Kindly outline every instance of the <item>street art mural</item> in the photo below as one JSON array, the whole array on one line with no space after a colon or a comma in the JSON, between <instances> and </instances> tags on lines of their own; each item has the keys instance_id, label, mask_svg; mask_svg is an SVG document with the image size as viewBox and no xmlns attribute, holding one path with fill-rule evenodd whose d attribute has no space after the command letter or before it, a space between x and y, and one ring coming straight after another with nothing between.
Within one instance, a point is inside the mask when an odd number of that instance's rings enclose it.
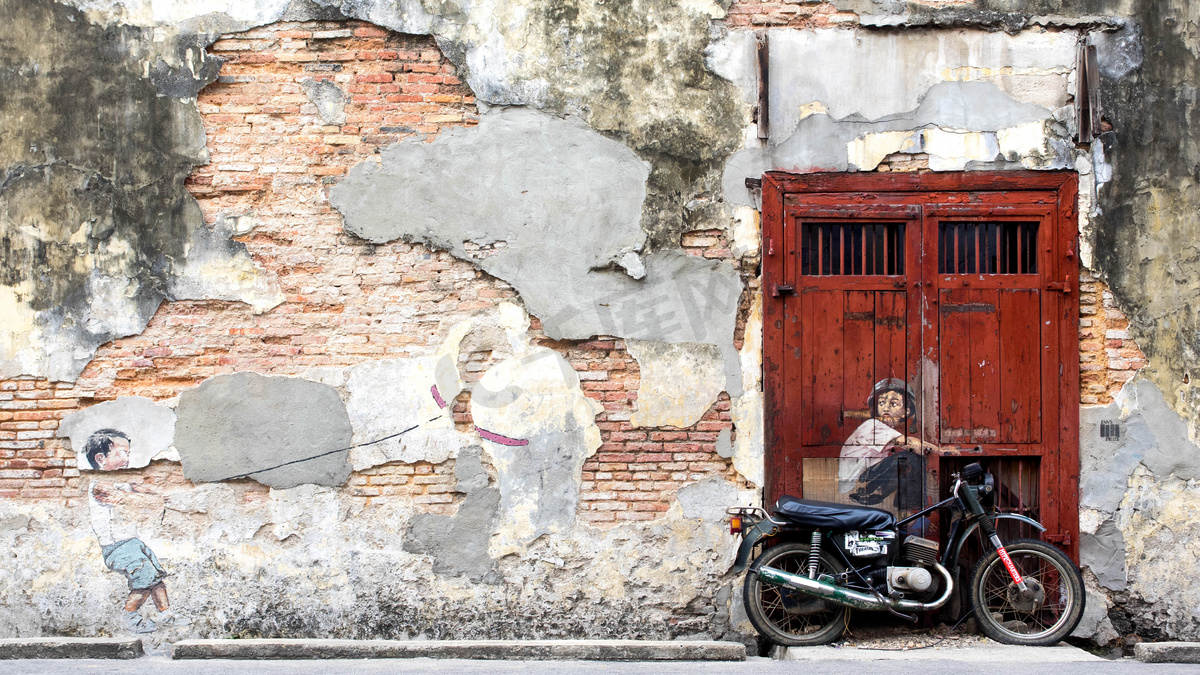
<instances>
[{"instance_id":1,"label":"street art mural","mask_svg":"<svg viewBox=\"0 0 1200 675\"><path fill-rule=\"evenodd\" d=\"M931 286L779 287L762 270L791 243L771 234L762 201L762 172L911 171L1074 169L1079 179L1077 263L1112 286L1070 287L1073 297L1096 297L1079 323L1095 378L1082 399L1116 436L1084 427L1082 562L1111 594L1088 599L1115 639L1164 616L1170 627L1141 637L1200 636L1190 539L1197 528L1194 372L1195 335L1175 319L1198 284L1195 271L1162 251L1193 235L1195 130L1187 126L1196 61L1187 30L1161 19L1159 5L1049 17L988 11L981 3L866 10L844 1L808 6L651 1L642 13L599 3L518 0L395 10L406 3L131 3L106 0L0 0L7 11L0 41L9 51L0 156L11 178L0 189L13 262L0 282L0 371L0 529L0 550L12 560L0 585L0 635L104 635L118 630L117 594L132 608L128 629L162 628L180 610L193 621L188 637L737 637L741 611L730 585L722 504L765 502L779 469L763 455L778 427L765 417L764 352L818 365L819 416L789 438L808 448L791 493L908 512L936 496L934 443L1038 442L1037 410L1067 409L1074 401L1025 398L982 426L963 402L977 384L989 406L1037 370L977 356L976 346L1035 357L1043 342L985 342L966 329L1014 318L1038 326L1037 297L1051 287L948 290L933 324L966 336L940 353L907 348L906 318ZM1108 105L1104 142L1076 141L1079 48L1097 46ZM1040 456L1005 459L1000 505L1039 518ZM777 305L814 301L815 339L780 350L763 333L783 329ZM1134 336L1155 361L1116 403L1109 399L1146 361ZM535 316L494 331L506 306ZM1150 144L1140 132L1149 118L1170 120ZM1016 372L1022 377L966 379L966 371ZM936 465L943 480L969 457ZM1146 104L1174 111L1148 118Z\"/></svg>"},{"instance_id":2,"label":"street art mural","mask_svg":"<svg viewBox=\"0 0 1200 675\"><path fill-rule=\"evenodd\" d=\"M108 569L125 577L130 591L123 607L125 626L134 633L154 632L160 626L186 625L189 621L171 610L165 582L168 573L152 549L145 544L138 531L136 522L128 516L132 512L143 514L164 511L163 499L158 494L140 485L125 482L113 483L91 480L88 490L88 504L92 529L100 546L104 564ZM90 469L101 472L120 471L129 468L130 436L116 429L100 429L88 438L83 451ZM156 618L147 617L140 612L149 598L157 611Z\"/></svg>"},{"instance_id":3,"label":"street art mural","mask_svg":"<svg viewBox=\"0 0 1200 675\"><path fill-rule=\"evenodd\" d=\"M918 510L922 508L925 468L924 453L941 451L940 447L922 440L913 430L916 425L917 406L915 394L905 381L897 378L887 378L876 383L867 402L871 417L854 430L844 443L840 455L837 492L860 504L874 506L893 498L898 510Z\"/></svg>"}]
</instances>

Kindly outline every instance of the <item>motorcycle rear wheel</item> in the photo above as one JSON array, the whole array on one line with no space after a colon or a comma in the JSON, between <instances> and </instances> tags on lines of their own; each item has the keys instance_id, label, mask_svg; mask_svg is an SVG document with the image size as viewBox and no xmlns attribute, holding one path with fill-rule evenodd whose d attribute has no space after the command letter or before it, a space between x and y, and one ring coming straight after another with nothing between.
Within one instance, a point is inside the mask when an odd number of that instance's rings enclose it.
<instances>
[{"instance_id":1,"label":"motorcycle rear wheel","mask_svg":"<svg viewBox=\"0 0 1200 675\"><path fill-rule=\"evenodd\" d=\"M767 549L750 565L744 584L744 599L748 617L759 634L777 644L788 646L809 646L826 644L835 640L841 635L845 627L849 610L844 606L816 599L796 591L762 581L757 574L758 569L768 566L797 574L806 574L810 546L805 543L787 543ZM821 551L819 573L836 575L845 569L829 552Z\"/></svg>"},{"instance_id":2,"label":"motorcycle rear wheel","mask_svg":"<svg viewBox=\"0 0 1200 675\"><path fill-rule=\"evenodd\" d=\"M1054 645L1072 633L1082 617L1085 601L1084 583L1080 572L1067 556L1050 544L1032 539L1018 539L1007 543L1005 547L1014 564L1026 581L1041 589L1041 602L1031 602L1021 598L1012 579L996 551L992 551L978 562L971 577L970 596L977 623L984 634L1002 643L1035 646Z\"/></svg>"}]
</instances>

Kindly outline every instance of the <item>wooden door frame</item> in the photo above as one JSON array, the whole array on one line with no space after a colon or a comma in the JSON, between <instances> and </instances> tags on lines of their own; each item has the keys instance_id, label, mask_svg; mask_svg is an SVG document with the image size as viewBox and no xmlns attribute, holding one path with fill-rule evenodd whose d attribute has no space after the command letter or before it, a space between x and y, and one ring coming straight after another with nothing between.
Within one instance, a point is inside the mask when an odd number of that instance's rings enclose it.
<instances>
[{"instance_id":1,"label":"wooden door frame","mask_svg":"<svg viewBox=\"0 0 1200 675\"><path fill-rule=\"evenodd\" d=\"M796 414L785 407L783 372L784 345L782 337L783 299L794 281L787 277L784 262L795 251L796 241L784 238L785 200L789 194L820 193L865 193L863 206L886 203L888 194L916 201L933 193L960 193L969 201L972 194L990 202L1000 197L994 193L1046 191L1045 202L1055 212L1053 236L1056 250L1063 253L1050 258L1049 276L1056 280L1045 290L1060 291L1042 294L1049 305L1047 315L1060 318L1049 328L1058 334L1049 338L1057 344L1062 371L1058 381L1058 451L1052 471L1057 481L1042 488L1042 518L1056 523L1056 531L1047 531L1045 538L1058 544L1078 561L1079 397L1080 388L1078 328L1079 298L1077 174L1069 171L1003 171L999 172L923 173L832 173L796 174L769 171L762 178L762 287L764 295L763 351L765 499L768 505L780 496L777 480L791 459L775 449L783 447L782 430L775 422L779 415Z\"/></svg>"}]
</instances>

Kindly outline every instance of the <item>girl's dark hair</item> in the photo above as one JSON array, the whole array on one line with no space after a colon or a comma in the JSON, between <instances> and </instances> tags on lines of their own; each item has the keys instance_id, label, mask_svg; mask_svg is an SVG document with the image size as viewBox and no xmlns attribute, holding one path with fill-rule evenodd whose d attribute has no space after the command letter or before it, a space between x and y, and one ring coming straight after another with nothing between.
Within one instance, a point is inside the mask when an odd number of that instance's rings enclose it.
<instances>
[{"instance_id":1,"label":"girl's dark hair","mask_svg":"<svg viewBox=\"0 0 1200 675\"><path fill-rule=\"evenodd\" d=\"M91 435L85 445L85 457L93 469L100 470L100 456L108 454L112 450L113 439L118 438L130 441L129 436L119 430L111 429L101 429Z\"/></svg>"}]
</instances>

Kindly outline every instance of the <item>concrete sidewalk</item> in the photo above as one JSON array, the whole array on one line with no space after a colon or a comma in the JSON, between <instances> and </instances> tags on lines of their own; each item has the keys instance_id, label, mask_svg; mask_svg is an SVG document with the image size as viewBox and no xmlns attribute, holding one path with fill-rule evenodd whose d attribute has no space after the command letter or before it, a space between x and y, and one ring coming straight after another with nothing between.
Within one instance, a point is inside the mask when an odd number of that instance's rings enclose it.
<instances>
[{"instance_id":1,"label":"concrete sidewalk","mask_svg":"<svg viewBox=\"0 0 1200 675\"><path fill-rule=\"evenodd\" d=\"M448 640L426 641L364 640L261 639L225 640L191 640L175 643L172 656L176 659L316 659L421 658L491 660L584 660L607 661L744 661L747 649L741 643L709 641L579 640Z\"/></svg>"},{"instance_id":2,"label":"concrete sidewalk","mask_svg":"<svg viewBox=\"0 0 1200 675\"><path fill-rule=\"evenodd\" d=\"M52 637L48 638L18 638L0 639L0 660L29 659L133 659L144 655L142 640L135 638L83 638Z\"/></svg>"},{"instance_id":3,"label":"concrete sidewalk","mask_svg":"<svg viewBox=\"0 0 1200 675\"><path fill-rule=\"evenodd\" d=\"M849 660L807 661L800 663L753 657L743 661L652 661L630 662L582 661L498 661L413 658L409 659L305 660L173 660L160 656L126 660L86 660L0 661L0 675L76 675L81 672L97 675L301 675L444 675L562 675L718 675L963 675L965 668L988 673L1007 672L1025 675L1195 675L1196 666L1173 664L1149 664L1129 659L1104 662L1062 662L1010 664L1003 659L989 666L972 665L957 661L924 658L919 651L907 659L880 660L867 663Z\"/></svg>"},{"instance_id":4,"label":"concrete sidewalk","mask_svg":"<svg viewBox=\"0 0 1200 675\"><path fill-rule=\"evenodd\" d=\"M1065 644L1047 647L1014 646L991 642L986 644L973 644L969 646L958 646L947 644L915 649L877 649L835 645L814 647L777 648L773 656L779 660L792 661L839 661L922 660L954 661L966 663L1021 664L1078 663L1107 663L1107 660L1078 648Z\"/></svg>"}]
</instances>

